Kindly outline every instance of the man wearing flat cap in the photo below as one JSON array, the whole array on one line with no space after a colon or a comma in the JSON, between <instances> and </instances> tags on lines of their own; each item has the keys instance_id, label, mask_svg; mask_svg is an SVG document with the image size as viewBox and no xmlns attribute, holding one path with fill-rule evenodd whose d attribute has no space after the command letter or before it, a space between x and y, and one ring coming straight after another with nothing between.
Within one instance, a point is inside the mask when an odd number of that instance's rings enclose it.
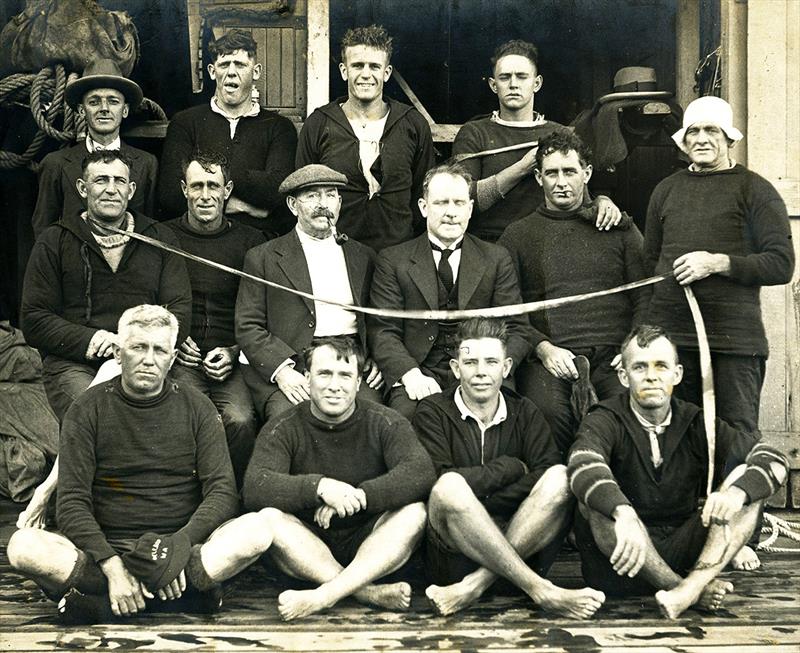
<instances>
[{"instance_id":1,"label":"man wearing flat cap","mask_svg":"<svg viewBox=\"0 0 800 653\"><path fill-rule=\"evenodd\" d=\"M136 185L136 190L129 202L129 208L149 216L154 216L156 183L158 163L154 155L121 142L120 127L123 119L138 107L143 98L141 87L123 76L115 61L102 59L87 64L82 77L67 84L65 96L67 104L85 119L87 132L84 139L74 146L51 153L42 160L39 170L39 188L37 202L31 219L34 233L37 238L47 227L61 218L79 214L85 210L85 204L76 187L77 180L81 177L82 163L87 154L99 150L119 150L131 163L130 178Z\"/></svg>"},{"instance_id":2,"label":"man wearing flat cap","mask_svg":"<svg viewBox=\"0 0 800 653\"><path fill-rule=\"evenodd\" d=\"M287 234L250 250L245 257L244 272L295 290L343 304L367 305L374 264L374 251L336 231L342 201L338 190L347 184L346 176L322 164L309 164L290 174L280 185L280 191L286 195L286 204L297 220L296 228ZM366 326L363 314L345 309L340 306L306 298L244 278L240 285L236 306L236 340L250 365L243 365L243 372L261 418L266 420L309 398L309 390L303 367L302 352L316 338L327 336L348 336L366 350ZM378 401L382 378L376 366L368 358L359 394L363 398Z\"/></svg>"},{"instance_id":3,"label":"man wearing flat cap","mask_svg":"<svg viewBox=\"0 0 800 653\"><path fill-rule=\"evenodd\" d=\"M179 609L217 610L221 605L219 583L245 568L268 548L267 523L258 514L234 518L239 508L222 422L210 400L194 388L173 382L167 375L177 355L178 319L162 306L144 304L125 311L120 318L114 356L121 374L84 392L70 410L62 428L57 511L59 534L35 528L22 528L13 534L6 549L12 568L34 580L52 600L59 600L59 619L68 623L94 623L133 615L160 601L174 601L185 595Z\"/></svg>"},{"instance_id":4,"label":"man wearing flat cap","mask_svg":"<svg viewBox=\"0 0 800 653\"><path fill-rule=\"evenodd\" d=\"M680 398L698 404L702 403L702 386L697 339L682 287L690 284L697 299L705 322L714 376L717 416L743 432L757 433L761 392L769 349L761 314L760 287L790 282L794 267L794 253L785 203L770 182L733 160L733 147L744 136L733 124L731 106L719 97L707 96L689 103L683 118L683 126L672 138L691 161L688 168L675 173L657 185L650 200L645 233L645 265L650 275L673 271L676 277L654 286L647 319L665 328L677 346L684 371L683 382L675 389ZM749 561L740 563L747 569L759 565L754 552Z\"/></svg>"}]
</instances>

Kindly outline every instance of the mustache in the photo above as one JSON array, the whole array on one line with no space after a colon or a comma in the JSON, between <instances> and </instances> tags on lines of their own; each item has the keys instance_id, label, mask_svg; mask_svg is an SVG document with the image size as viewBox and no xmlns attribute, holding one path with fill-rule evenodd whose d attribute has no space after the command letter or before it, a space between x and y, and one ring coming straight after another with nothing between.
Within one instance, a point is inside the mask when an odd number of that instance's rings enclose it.
<instances>
[{"instance_id":1,"label":"mustache","mask_svg":"<svg viewBox=\"0 0 800 653\"><path fill-rule=\"evenodd\" d=\"M326 208L321 207L315 210L312 217L316 218L317 217L324 217L327 219L332 221L334 218L333 212Z\"/></svg>"}]
</instances>

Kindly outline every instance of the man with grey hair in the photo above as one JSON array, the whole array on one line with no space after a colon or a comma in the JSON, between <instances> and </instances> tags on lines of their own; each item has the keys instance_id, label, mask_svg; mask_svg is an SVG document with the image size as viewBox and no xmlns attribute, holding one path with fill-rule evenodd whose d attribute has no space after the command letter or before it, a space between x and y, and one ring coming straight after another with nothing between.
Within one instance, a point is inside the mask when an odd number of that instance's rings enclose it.
<instances>
[{"instance_id":1,"label":"man with grey hair","mask_svg":"<svg viewBox=\"0 0 800 653\"><path fill-rule=\"evenodd\" d=\"M655 188L649 204L644 243L645 268L648 275L673 271L676 277L654 286L647 319L666 328L677 345L685 376L676 393L683 399L698 404L702 403L702 384L697 338L682 286L691 285L704 318L715 380L716 414L737 429L758 433L760 400L769 348L761 313L760 287L784 284L791 281L795 258L785 202L769 181L734 161L731 152L743 135L733 124L731 105L719 98L708 96L693 101L685 111L682 128L672 138L689 157L691 166L668 177ZM752 569L760 565L755 553L746 548L734 564L737 568Z\"/></svg>"},{"instance_id":2,"label":"man with grey hair","mask_svg":"<svg viewBox=\"0 0 800 653\"><path fill-rule=\"evenodd\" d=\"M7 550L11 566L37 583L49 597L59 601L59 616L63 621L89 623L120 616L130 616L146 608L148 600L174 601L184 594L199 601L207 610L220 608L219 584L255 560L270 545L265 521L255 514L228 521L237 514L238 502L222 424L212 402L201 393L168 380L167 373L176 358L177 318L161 306L142 305L126 310L120 318L113 354L122 374L83 393L68 412L61 431L60 474L57 510L59 533L25 527L12 534Z\"/></svg>"}]
</instances>

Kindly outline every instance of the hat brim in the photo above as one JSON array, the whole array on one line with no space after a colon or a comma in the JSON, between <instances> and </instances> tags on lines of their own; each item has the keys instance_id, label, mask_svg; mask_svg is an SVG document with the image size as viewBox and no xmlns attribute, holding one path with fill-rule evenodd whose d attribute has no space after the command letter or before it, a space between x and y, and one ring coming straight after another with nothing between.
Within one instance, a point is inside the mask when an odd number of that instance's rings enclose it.
<instances>
[{"instance_id":1,"label":"hat brim","mask_svg":"<svg viewBox=\"0 0 800 653\"><path fill-rule=\"evenodd\" d=\"M671 137L676 144L684 153L688 153L684 145L684 141L686 130L692 125L687 125L689 126L683 127L674 133ZM722 129L728 138L737 143L742 140L744 136L741 131L734 127L726 127L719 125L720 129Z\"/></svg>"},{"instance_id":2,"label":"hat brim","mask_svg":"<svg viewBox=\"0 0 800 653\"><path fill-rule=\"evenodd\" d=\"M611 93L600 97L597 101L598 104L606 103L611 101L629 99L662 98L672 97L673 93L666 91L632 91L628 92Z\"/></svg>"},{"instance_id":3,"label":"hat brim","mask_svg":"<svg viewBox=\"0 0 800 653\"><path fill-rule=\"evenodd\" d=\"M124 77L112 75L90 75L76 80L67 85L65 91L65 99L68 105L74 110L81 101L84 95L90 90L100 88L111 88L121 92L132 111L139 107L143 99L143 93L138 84Z\"/></svg>"}]
</instances>

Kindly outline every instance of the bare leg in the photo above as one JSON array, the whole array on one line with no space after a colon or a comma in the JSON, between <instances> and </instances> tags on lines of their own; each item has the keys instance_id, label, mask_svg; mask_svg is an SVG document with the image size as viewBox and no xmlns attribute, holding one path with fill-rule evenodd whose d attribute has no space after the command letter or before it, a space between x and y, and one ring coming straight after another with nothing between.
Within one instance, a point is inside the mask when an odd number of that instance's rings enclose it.
<instances>
[{"instance_id":1,"label":"bare leg","mask_svg":"<svg viewBox=\"0 0 800 653\"><path fill-rule=\"evenodd\" d=\"M247 513L217 528L200 548L200 557L203 567L211 580L217 583L236 575L258 559L258 557L268 550L273 541L270 521L261 513Z\"/></svg>"},{"instance_id":2,"label":"bare leg","mask_svg":"<svg viewBox=\"0 0 800 653\"><path fill-rule=\"evenodd\" d=\"M79 552L72 542L63 536L36 528L23 528L12 534L7 547L7 554L11 565L16 571L33 580L40 586L52 592L60 590L64 587L78 559Z\"/></svg>"},{"instance_id":3,"label":"bare leg","mask_svg":"<svg viewBox=\"0 0 800 653\"><path fill-rule=\"evenodd\" d=\"M674 619L691 606L697 603L706 587L713 581L750 537L756 524L760 507L760 501L743 508L727 527L712 525L709 529L706 543L694 568L680 584L670 590L663 590L656 593L655 597L663 614L669 618Z\"/></svg>"},{"instance_id":4,"label":"bare leg","mask_svg":"<svg viewBox=\"0 0 800 653\"><path fill-rule=\"evenodd\" d=\"M489 585L496 576L502 576L522 589L535 603L548 610L573 618L588 618L601 606L605 598L604 594L589 588L578 590L563 589L542 578L527 566L515 547L497 527L483 506L474 495L462 476L456 473L446 473L436 482L429 501L430 519L437 532L465 555L486 568L468 576L468 584L477 581L478 588ZM427 594L437 606L452 611L470 600L470 590L465 588L463 601L451 600L438 588L428 588ZM530 551L536 534L519 519L512 534L520 548ZM555 531L547 535L553 538Z\"/></svg>"},{"instance_id":5,"label":"bare leg","mask_svg":"<svg viewBox=\"0 0 800 653\"><path fill-rule=\"evenodd\" d=\"M569 509L572 503L572 496L568 486L566 468L562 465L557 465L548 469L532 489L529 495L521 504L509 523L504 536L522 559L526 559L549 544L564 526L569 516ZM458 582L447 586L430 585L426 590L426 594L439 614L447 615L467 607L477 600L497 579L497 574L482 566Z\"/></svg>"},{"instance_id":6,"label":"bare leg","mask_svg":"<svg viewBox=\"0 0 800 653\"><path fill-rule=\"evenodd\" d=\"M396 609L406 609L410 603L410 587L406 582L387 585L371 585L372 581L394 571L407 561L424 532L425 520L424 504L418 502L383 515L370 535L365 539L352 562L344 568L335 560L327 547L297 520L281 513L279 518L286 527L274 528L273 557L280 566L296 576L321 583L317 589L302 591L285 591L279 597L279 611L286 621L309 615L334 605L343 598L350 595L365 603Z\"/></svg>"}]
</instances>

